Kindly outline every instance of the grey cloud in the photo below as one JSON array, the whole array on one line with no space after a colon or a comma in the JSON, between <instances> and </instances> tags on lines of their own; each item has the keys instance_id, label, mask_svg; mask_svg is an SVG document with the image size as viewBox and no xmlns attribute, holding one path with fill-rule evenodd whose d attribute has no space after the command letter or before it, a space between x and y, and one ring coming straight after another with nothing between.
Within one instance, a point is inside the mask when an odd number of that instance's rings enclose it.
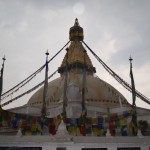
<instances>
[{"instance_id":1,"label":"grey cloud","mask_svg":"<svg viewBox=\"0 0 150 150\"><path fill-rule=\"evenodd\" d=\"M50 56L52 56L69 40L68 37L69 29L74 23L74 19L77 17L81 26L84 28L85 40L90 47L113 69L116 69L117 73L120 71L120 67L128 66L128 59L131 54L134 59L134 63L135 69L143 66L150 66L149 58L150 54L149 48L150 48L150 9L149 10L150 1L146 0L114 0L97 0L93 1L89 0L77 1L79 0L73 1L65 0L61 1L55 0L0 0L0 36L0 54L1 58L5 54L7 58L5 70L4 86L5 90L9 88L22 80L24 76L31 74L33 72L45 62L45 58L44 53L48 48L50 52ZM76 14L73 10L73 6L77 3L82 3L84 6L84 10L83 14ZM62 60L65 52L63 52L50 66L50 71L53 72L59 65L58 60ZM98 62L90 54L94 66L97 66ZM128 75L128 69L123 72ZM145 92L149 88L145 85ZM147 83L150 84L150 82L147 78ZM97 73L101 75L101 70ZM150 97L148 92L145 93ZM14 79L16 75L18 79ZM138 79L142 82L143 79ZM148 70L146 74L150 73Z\"/></svg>"}]
</instances>

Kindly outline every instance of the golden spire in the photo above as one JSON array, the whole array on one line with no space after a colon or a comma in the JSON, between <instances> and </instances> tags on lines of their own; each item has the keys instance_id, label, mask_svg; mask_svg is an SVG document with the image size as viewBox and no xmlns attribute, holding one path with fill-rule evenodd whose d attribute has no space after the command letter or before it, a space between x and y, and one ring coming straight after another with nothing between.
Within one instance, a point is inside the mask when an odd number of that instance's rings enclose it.
<instances>
[{"instance_id":1,"label":"golden spire","mask_svg":"<svg viewBox=\"0 0 150 150\"><path fill-rule=\"evenodd\" d=\"M83 69L85 67L87 72L92 73L92 74L96 72L95 67L93 67L92 63L87 53L85 54L86 64L84 64L84 54L85 48L83 46L81 41L83 40L83 28L79 26L78 19L76 19L73 27L70 28L70 33L69 31L70 37L71 42L72 40L71 44L68 49L69 49L68 52L68 71L73 70L80 69L77 71L81 72L79 70ZM63 73L64 73L66 65L66 59L67 57L65 56L61 65L58 69L58 72L62 74Z\"/></svg>"},{"instance_id":2,"label":"golden spire","mask_svg":"<svg viewBox=\"0 0 150 150\"><path fill-rule=\"evenodd\" d=\"M70 28L69 37L70 41L83 41L84 37L83 33L83 29L84 28L80 27L77 17L75 20L74 26Z\"/></svg>"}]
</instances>

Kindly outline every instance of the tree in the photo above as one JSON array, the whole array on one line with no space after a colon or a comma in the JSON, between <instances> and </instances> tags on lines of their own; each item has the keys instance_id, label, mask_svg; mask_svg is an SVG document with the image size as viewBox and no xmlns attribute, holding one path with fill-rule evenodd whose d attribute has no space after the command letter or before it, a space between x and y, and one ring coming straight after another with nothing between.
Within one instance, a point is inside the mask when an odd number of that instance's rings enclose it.
<instances>
[{"instance_id":1,"label":"tree","mask_svg":"<svg viewBox=\"0 0 150 150\"><path fill-rule=\"evenodd\" d=\"M145 131L149 128L149 126L148 122L143 120L139 120L138 123L139 128L141 131L142 135L145 135Z\"/></svg>"}]
</instances>

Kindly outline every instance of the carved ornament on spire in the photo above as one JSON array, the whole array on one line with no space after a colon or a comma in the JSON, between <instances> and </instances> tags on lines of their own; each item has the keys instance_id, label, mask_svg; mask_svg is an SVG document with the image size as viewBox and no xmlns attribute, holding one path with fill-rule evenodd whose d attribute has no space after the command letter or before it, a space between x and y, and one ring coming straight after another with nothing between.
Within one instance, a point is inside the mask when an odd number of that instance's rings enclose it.
<instances>
[{"instance_id":1,"label":"carved ornament on spire","mask_svg":"<svg viewBox=\"0 0 150 150\"><path fill-rule=\"evenodd\" d=\"M69 37L70 41L83 41L84 37L83 32L83 28L79 26L79 23L77 17L75 20L74 26L70 28Z\"/></svg>"}]
</instances>

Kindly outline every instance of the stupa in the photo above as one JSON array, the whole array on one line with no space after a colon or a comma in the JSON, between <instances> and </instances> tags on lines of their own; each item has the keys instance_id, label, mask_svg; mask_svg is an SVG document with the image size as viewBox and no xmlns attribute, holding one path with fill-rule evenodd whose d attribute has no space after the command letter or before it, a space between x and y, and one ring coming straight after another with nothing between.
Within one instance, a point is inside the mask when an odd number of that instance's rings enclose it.
<instances>
[{"instance_id":1,"label":"stupa","mask_svg":"<svg viewBox=\"0 0 150 150\"><path fill-rule=\"evenodd\" d=\"M70 28L69 36L71 43L67 50L68 51L65 56L60 67L58 69L59 74L60 72L60 77L48 83L48 90L46 98L46 103L47 113L50 118L58 115L62 113L63 107L63 99L65 83L66 74L65 69L66 71L66 59L68 54L67 64L68 62L67 81L66 93L67 99L67 107L66 109L67 113L67 117L72 118L76 118L81 116L82 110L82 105L83 87L84 89L84 95L85 95L84 99L85 107L87 110L87 116L92 117L97 117L97 115L112 113L117 112L121 112L127 110L129 110L131 106L123 95L111 85L99 78L93 75L96 73L96 69L93 65L82 43L84 36L83 30L80 26L77 19L76 20L74 26ZM34 113L37 114L41 112L43 97L43 87L37 91L29 100L27 106L35 110ZM30 111L31 109L27 110Z\"/></svg>"},{"instance_id":2,"label":"stupa","mask_svg":"<svg viewBox=\"0 0 150 150\"><path fill-rule=\"evenodd\" d=\"M12 142L10 137L6 136L6 141L0 139L0 147L6 147L6 145L13 146L36 148L39 150L43 149L48 150L51 144L51 149L62 150L70 149L93 150L110 150L114 149L121 150L148 150L150 139L147 137L143 137L139 131L137 136L132 137L132 135L128 125L131 120L132 106L123 95L110 84L95 76L96 70L83 44L84 35L83 28L79 24L78 19L76 19L73 27L70 28L69 35L69 39L71 42L69 46L66 50L66 54L58 70L60 77L48 83L47 90L45 97L45 117L51 119L58 118L53 122L57 122L57 128L54 134L49 134L48 132L42 136L29 137L18 135ZM8 111L31 116L40 116L43 108L43 96L44 86L31 96L31 97L26 105L8 110ZM136 109L138 120L146 120L150 123L150 110L137 107Z\"/></svg>"}]
</instances>

